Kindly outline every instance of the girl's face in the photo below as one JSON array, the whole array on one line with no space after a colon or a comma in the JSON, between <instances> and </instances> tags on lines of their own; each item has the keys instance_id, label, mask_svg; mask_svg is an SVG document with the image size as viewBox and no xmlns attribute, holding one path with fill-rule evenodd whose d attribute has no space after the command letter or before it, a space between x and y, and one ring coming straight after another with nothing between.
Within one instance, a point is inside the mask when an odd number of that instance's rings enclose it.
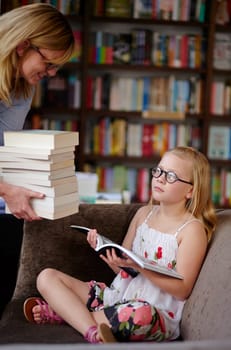
<instances>
[{"instance_id":1,"label":"girl's face","mask_svg":"<svg viewBox=\"0 0 231 350\"><path fill-rule=\"evenodd\" d=\"M152 193L153 199L167 204L176 203L181 201L185 201L184 202L192 196L192 191L193 187L192 185L178 180L173 183L169 183L166 178L167 175L166 172L170 171L176 174L178 178L185 181L190 182L192 181L192 166L191 161L182 159L171 153L166 153L162 158L158 166L163 172L160 177L156 178L153 175L152 182Z\"/></svg>"},{"instance_id":2,"label":"girl's face","mask_svg":"<svg viewBox=\"0 0 231 350\"><path fill-rule=\"evenodd\" d=\"M56 75L59 66L52 64L53 60L62 57L65 51L56 51L47 49L39 48L35 46L29 45L28 47L24 47L19 45L17 49L18 56L20 57L19 62L19 68L20 76L24 78L30 85L35 85L42 79L46 76L52 77Z\"/></svg>"}]
</instances>

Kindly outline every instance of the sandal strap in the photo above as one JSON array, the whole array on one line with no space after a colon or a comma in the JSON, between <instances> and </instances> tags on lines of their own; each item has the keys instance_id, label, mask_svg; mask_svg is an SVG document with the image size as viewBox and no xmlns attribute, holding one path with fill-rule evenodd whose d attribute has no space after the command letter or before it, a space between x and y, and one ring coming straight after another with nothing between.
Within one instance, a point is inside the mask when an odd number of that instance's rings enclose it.
<instances>
[{"instance_id":1,"label":"sandal strap","mask_svg":"<svg viewBox=\"0 0 231 350\"><path fill-rule=\"evenodd\" d=\"M39 298L35 300L41 308L41 317L42 321L53 323L54 320L56 324L57 323L62 323L63 321L63 320L59 315L58 317L57 313L50 309L48 303L47 303Z\"/></svg>"},{"instance_id":2,"label":"sandal strap","mask_svg":"<svg viewBox=\"0 0 231 350\"><path fill-rule=\"evenodd\" d=\"M88 341L90 343L98 343L100 342L96 337L98 333L97 325L96 327L95 325L90 327L89 328L86 333L84 337L84 339Z\"/></svg>"}]
</instances>

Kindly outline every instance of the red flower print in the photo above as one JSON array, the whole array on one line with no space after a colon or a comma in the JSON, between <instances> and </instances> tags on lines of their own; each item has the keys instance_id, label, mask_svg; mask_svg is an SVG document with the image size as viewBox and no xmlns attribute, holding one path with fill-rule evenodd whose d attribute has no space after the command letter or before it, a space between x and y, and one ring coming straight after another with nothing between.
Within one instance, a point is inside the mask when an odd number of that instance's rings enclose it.
<instances>
[{"instance_id":1,"label":"red flower print","mask_svg":"<svg viewBox=\"0 0 231 350\"><path fill-rule=\"evenodd\" d=\"M157 259L161 259L162 257L162 247L158 247L157 250L157 252L155 254L155 258Z\"/></svg>"},{"instance_id":2,"label":"red flower print","mask_svg":"<svg viewBox=\"0 0 231 350\"><path fill-rule=\"evenodd\" d=\"M174 318L174 313L171 311L169 311L168 314L171 318Z\"/></svg>"},{"instance_id":3,"label":"red flower print","mask_svg":"<svg viewBox=\"0 0 231 350\"><path fill-rule=\"evenodd\" d=\"M121 278L125 279L129 277L129 275L126 271L122 270L120 272Z\"/></svg>"},{"instance_id":4,"label":"red flower print","mask_svg":"<svg viewBox=\"0 0 231 350\"><path fill-rule=\"evenodd\" d=\"M131 315L133 311L133 307L124 307L126 308L122 308L121 311L118 311L118 318L119 322L127 322Z\"/></svg>"},{"instance_id":5,"label":"red flower print","mask_svg":"<svg viewBox=\"0 0 231 350\"><path fill-rule=\"evenodd\" d=\"M134 324L140 325L142 326L150 324L151 320L152 320L152 316L151 309L150 305L146 305L139 307L136 311L135 309L135 313L133 321L134 321Z\"/></svg>"},{"instance_id":6,"label":"red flower print","mask_svg":"<svg viewBox=\"0 0 231 350\"><path fill-rule=\"evenodd\" d=\"M167 266L168 268L173 269L175 268L176 264L176 260L172 260L172 262L169 262Z\"/></svg>"},{"instance_id":7,"label":"red flower print","mask_svg":"<svg viewBox=\"0 0 231 350\"><path fill-rule=\"evenodd\" d=\"M144 257L147 258L148 258L148 254L146 250L144 253Z\"/></svg>"}]
</instances>

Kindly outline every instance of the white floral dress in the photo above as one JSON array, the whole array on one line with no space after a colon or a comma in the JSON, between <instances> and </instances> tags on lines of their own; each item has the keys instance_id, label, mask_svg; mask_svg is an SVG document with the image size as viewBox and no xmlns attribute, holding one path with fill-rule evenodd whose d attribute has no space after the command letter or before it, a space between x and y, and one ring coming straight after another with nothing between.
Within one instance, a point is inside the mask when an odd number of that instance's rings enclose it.
<instances>
[{"instance_id":1,"label":"white floral dress","mask_svg":"<svg viewBox=\"0 0 231 350\"><path fill-rule=\"evenodd\" d=\"M185 301L181 301L157 287L141 274L133 278L122 270L117 275L109 287L102 283L91 281L89 284L91 288L88 306L90 310L104 309L105 314L109 320L114 334L119 341L131 341L152 340L159 341L176 339L179 335L179 326ZM149 227L147 221L155 209L155 206L145 220L138 228L133 243L132 250L139 255L154 261L158 261L158 264L171 268L175 268L178 247L177 238L178 234L188 223L198 219L192 218L179 227L174 234L163 233L154 229Z\"/></svg>"}]
</instances>

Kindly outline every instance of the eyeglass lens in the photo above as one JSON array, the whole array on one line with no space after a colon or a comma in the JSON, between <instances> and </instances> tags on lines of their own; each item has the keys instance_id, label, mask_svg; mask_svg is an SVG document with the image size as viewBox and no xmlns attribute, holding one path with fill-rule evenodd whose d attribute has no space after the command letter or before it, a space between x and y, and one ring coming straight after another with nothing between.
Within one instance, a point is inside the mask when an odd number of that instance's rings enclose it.
<instances>
[{"instance_id":1,"label":"eyeglass lens","mask_svg":"<svg viewBox=\"0 0 231 350\"><path fill-rule=\"evenodd\" d=\"M158 167L153 169L152 170L152 175L156 178L160 177L163 173L165 174L165 178L167 182L171 183L175 183L173 182L177 181L178 177L177 176L174 172L170 171L165 171L162 169Z\"/></svg>"},{"instance_id":2,"label":"eyeglass lens","mask_svg":"<svg viewBox=\"0 0 231 350\"><path fill-rule=\"evenodd\" d=\"M46 65L46 70L50 70L55 69L57 70L61 68L61 65L59 65L49 62L47 62ZM42 59L46 61L47 59L42 53L38 47L33 45L31 45L31 48L35 50L40 55Z\"/></svg>"}]
</instances>

